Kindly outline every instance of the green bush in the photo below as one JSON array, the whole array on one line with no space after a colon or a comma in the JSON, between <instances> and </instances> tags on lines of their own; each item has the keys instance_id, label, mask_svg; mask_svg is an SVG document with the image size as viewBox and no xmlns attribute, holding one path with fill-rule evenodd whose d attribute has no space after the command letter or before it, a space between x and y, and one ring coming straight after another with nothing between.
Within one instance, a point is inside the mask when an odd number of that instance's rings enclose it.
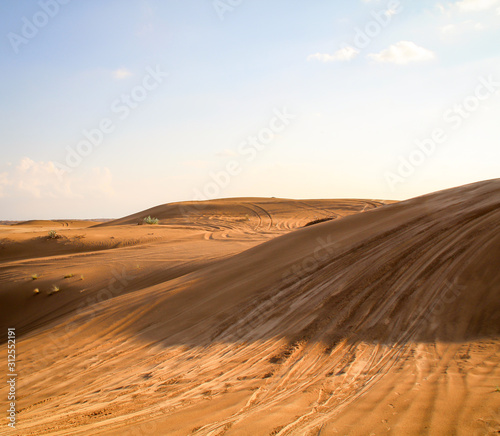
<instances>
[{"instance_id":1,"label":"green bush","mask_svg":"<svg viewBox=\"0 0 500 436\"><path fill-rule=\"evenodd\" d=\"M48 232L48 238L51 239L56 239L60 237L55 230L52 230Z\"/></svg>"},{"instance_id":2,"label":"green bush","mask_svg":"<svg viewBox=\"0 0 500 436\"><path fill-rule=\"evenodd\" d=\"M146 225L147 224L155 225L159 223L159 219L158 219L154 217L149 216L145 218L144 217L143 221Z\"/></svg>"},{"instance_id":3,"label":"green bush","mask_svg":"<svg viewBox=\"0 0 500 436\"><path fill-rule=\"evenodd\" d=\"M51 290L50 290L48 294L49 296L54 294L60 291L60 288L58 286L54 285L53 285Z\"/></svg>"}]
</instances>

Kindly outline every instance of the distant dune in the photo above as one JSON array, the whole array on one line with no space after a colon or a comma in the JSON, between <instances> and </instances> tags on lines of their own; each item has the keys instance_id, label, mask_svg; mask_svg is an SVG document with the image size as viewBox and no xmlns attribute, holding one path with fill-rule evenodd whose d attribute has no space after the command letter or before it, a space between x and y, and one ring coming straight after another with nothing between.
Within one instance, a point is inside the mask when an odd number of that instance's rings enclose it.
<instances>
[{"instance_id":1,"label":"distant dune","mask_svg":"<svg viewBox=\"0 0 500 436\"><path fill-rule=\"evenodd\" d=\"M302 200L246 198L167 204L97 226L73 225L60 230L61 238L48 241L42 232L20 231L18 225L0 230L1 334L14 325L18 329L20 357L19 434L88 435L166 434L171 435L351 435L494 434L500 432L500 178L443 191L397 203L374 200ZM159 218L159 225L139 225L147 215ZM310 222L327 218L334 219L305 227Z\"/></svg>"},{"instance_id":2,"label":"distant dune","mask_svg":"<svg viewBox=\"0 0 500 436\"><path fill-rule=\"evenodd\" d=\"M110 226L133 224L142 224L143 217L150 216L158 218L161 223L169 224L176 222L184 224L189 223L199 224L208 220L215 222L220 221L221 226L227 226L236 223L240 226L242 220L254 221L256 219L269 225L284 228L295 228L303 221L310 219L314 216L320 218L336 218L382 206L388 202L377 200L359 200L355 199L335 200L298 200L271 198L229 198L217 200L182 202L162 205L116 220L101 225Z\"/></svg>"},{"instance_id":3,"label":"distant dune","mask_svg":"<svg viewBox=\"0 0 500 436\"><path fill-rule=\"evenodd\" d=\"M30 221L19 222L14 225L20 226L47 227L54 228L65 227L70 227L68 228L77 227L88 227L96 224L94 220L28 220Z\"/></svg>"},{"instance_id":4,"label":"distant dune","mask_svg":"<svg viewBox=\"0 0 500 436\"><path fill-rule=\"evenodd\" d=\"M94 225L97 223L101 223L111 221L111 219L106 219L93 219L71 220L39 220L17 221L10 221L8 220L0 221L0 225L20 225L24 226L45 227L66 227Z\"/></svg>"}]
</instances>

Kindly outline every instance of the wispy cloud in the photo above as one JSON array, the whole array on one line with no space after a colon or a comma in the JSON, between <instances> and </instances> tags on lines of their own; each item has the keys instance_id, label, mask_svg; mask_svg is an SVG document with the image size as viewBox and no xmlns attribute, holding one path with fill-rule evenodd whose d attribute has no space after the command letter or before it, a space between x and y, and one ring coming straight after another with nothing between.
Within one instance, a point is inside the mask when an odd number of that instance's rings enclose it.
<instances>
[{"instance_id":1,"label":"wispy cloud","mask_svg":"<svg viewBox=\"0 0 500 436\"><path fill-rule=\"evenodd\" d=\"M7 171L3 173L0 173L0 198L6 196L8 187L10 190L10 186L14 183L9 179Z\"/></svg>"},{"instance_id":2,"label":"wispy cloud","mask_svg":"<svg viewBox=\"0 0 500 436\"><path fill-rule=\"evenodd\" d=\"M27 157L21 159L18 165L10 167L7 171L0 174L0 197L31 198L50 198L54 199L83 198L90 195L99 196L109 196L113 194L111 171L107 168L95 168L76 174L69 175L62 180L56 167L53 162L36 162Z\"/></svg>"},{"instance_id":3,"label":"wispy cloud","mask_svg":"<svg viewBox=\"0 0 500 436\"><path fill-rule=\"evenodd\" d=\"M112 72L112 74L114 78L119 80L124 79L131 76L132 74L128 69L124 68L120 68Z\"/></svg>"},{"instance_id":4,"label":"wispy cloud","mask_svg":"<svg viewBox=\"0 0 500 436\"><path fill-rule=\"evenodd\" d=\"M433 52L429 50L419 46L412 42L408 41L401 41L378 53L369 54L368 57L378 62L387 63L392 63L401 65L416 62L422 62L431 60L436 57Z\"/></svg>"},{"instance_id":5,"label":"wispy cloud","mask_svg":"<svg viewBox=\"0 0 500 436\"><path fill-rule=\"evenodd\" d=\"M351 46L347 46L331 54L316 53L316 54L309 55L307 59L310 61L315 60L322 62L347 61L348 61L354 58L359 54L359 50L358 50Z\"/></svg>"},{"instance_id":6,"label":"wispy cloud","mask_svg":"<svg viewBox=\"0 0 500 436\"><path fill-rule=\"evenodd\" d=\"M498 4L500 0L462 0L457 3L458 10L465 12L470 12L487 10Z\"/></svg>"},{"instance_id":7,"label":"wispy cloud","mask_svg":"<svg viewBox=\"0 0 500 436\"><path fill-rule=\"evenodd\" d=\"M398 7L392 6L393 7L389 7L385 12L385 15L390 16L396 15L398 12Z\"/></svg>"},{"instance_id":8,"label":"wispy cloud","mask_svg":"<svg viewBox=\"0 0 500 436\"><path fill-rule=\"evenodd\" d=\"M221 151L216 153L216 156L221 157L234 157L238 155L235 151L229 149L225 149Z\"/></svg>"},{"instance_id":9,"label":"wispy cloud","mask_svg":"<svg viewBox=\"0 0 500 436\"><path fill-rule=\"evenodd\" d=\"M485 26L480 22L475 22L471 20L466 20L468 21L464 21L454 24L449 24L441 28L441 32L446 35L458 34L469 31L479 31L484 30Z\"/></svg>"},{"instance_id":10,"label":"wispy cloud","mask_svg":"<svg viewBox=\"0 0 500 436\"><path fill-rule=\"evenodd\" d=\"M196 160L191 160L185 161L181 164L183 165L190 168L202 169L207 168L213 163L211 161L199 159L194 159Z\"/></svg>"}]
</instances>

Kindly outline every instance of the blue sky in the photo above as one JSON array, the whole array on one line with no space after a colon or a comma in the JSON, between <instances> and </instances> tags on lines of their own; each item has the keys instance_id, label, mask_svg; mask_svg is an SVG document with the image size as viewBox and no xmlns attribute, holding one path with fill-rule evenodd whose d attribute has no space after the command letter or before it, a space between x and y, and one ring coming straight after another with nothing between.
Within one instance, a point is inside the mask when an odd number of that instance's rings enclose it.
<instances>
[{"instance_id":1,"label":"blue sky","mask_svg":"<svg viewBox=\"0 0 500 436\"><path fill-rule=\"evenodd\" d=\"M403 199L440 189L499 176L498 122L500 109L500 0L418 1L355 0L347 2L265 0L118 0L114 1L42 0L2 2L0 30L0 140L3 148L0 164L0 219L117 217L170 201L240 196L270 196L294 198L327 198L350 197ZM94 132L95 143L89 142L84 132Z\"/></svg>"}]
</instances>

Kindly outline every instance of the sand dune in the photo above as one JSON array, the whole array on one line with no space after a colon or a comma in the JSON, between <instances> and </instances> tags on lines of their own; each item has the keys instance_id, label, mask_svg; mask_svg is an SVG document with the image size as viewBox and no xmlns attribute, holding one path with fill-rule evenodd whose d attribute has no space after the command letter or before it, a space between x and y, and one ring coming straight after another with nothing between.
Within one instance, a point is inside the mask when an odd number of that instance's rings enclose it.
<instances>
[{"instance_id":1,"label":"sand dune","mask_svg":"<svg viewBox=\"0 0 500 436\"><path fill-rule=\"evenodd\" d=\"M122 219L85 229L85 237L76 241L73 234L83 229L66 229L58 241L34 240L43 236L2 230L2 236L21 246L17 252L10 246L1 249L2 327L16 326L19 333L19 434L90 435L172 434L245 435L495 434L500 431L500 264L500 180L492 180L436 193L399 203L356 200L227 199L202 203L180 203L160 206ZM160 218L159 226L138 225L147 214ZM21 251L35 242L42 245L36 256ZM304 228L309 221L328 217L336 219ZM61 290L49 296L47 290L54 282ZM29 278L39 270L40 278ZM64 279L66 271L76 275ZM35 285L43 292L33 294ZM18 312L8 307L24 307Z\"/></svg>"},{"instance_id":2,"label":"sand dune","mask_svg":"<svg viewBox=\"0 0 500 436\"><path fill-rule=\"evenodd\" d=\"M241 227L242 223L259 223L260 227L294 228L305 224L312 219L325 218L336 218L376 208L390 202L379 200L358 200L354 199L338 200L297 200L270 198L230 198L225 199L195 202L186 202L172 203L155 207L123 218L102 224L104 226L113 226L127 224L142 224L142 219L146 216L153 216L159 219L161 224L167 224L172 225L176 223L196 225L207 224Z\"/></svg>"},{"instance_id":3,"label":"sand dune","mask_svg":"<svg viewBox=\"0 0 500 436\"><path fill-rule=\"evenodd\" d=\"M0 322L4 325L15 325L22 333L38 327L45 322L70 313L90 299L94 302L109 298L105 288L124 281L121 276L132 277L119 293L129 292L166 281L193 271L222 257L231 255L302 226L319 217L340 217L370 209L385 204L381 201L363 200L306 200L302 201L266 199L228 199L197 204L195 209L190 202L163 205L134 215L111 223L72 222L69 226L54 227L54 221L38 221L0 228L0 279L2 283L2 307L23 307L22 311L6 310ZM67 291L58 295L58 299L33 299L33 289L38 288L43 295L49 293L54 285ZM161 219L159 226L138 225L149 214ZM59 238L48 239L49 230L55 230ZM0 329L0 339L5 335L5 329ZM33 275L39 276L36 280L32 280ZM266 203L270 205L267 209L263 208Z\"/></svg>"},{"instance_id":4,"label":"sand dune","mask_svg":"<svg viewBox=\"0 0 500 436\"><path fill-rule=\"evenodd\" d=\"M16 226L31 227L48 228L52 229L65 228L81 228L90 227L97 224L92 220L30 220L21 222L15 224Z\"/></svg>"}]
</instances>

